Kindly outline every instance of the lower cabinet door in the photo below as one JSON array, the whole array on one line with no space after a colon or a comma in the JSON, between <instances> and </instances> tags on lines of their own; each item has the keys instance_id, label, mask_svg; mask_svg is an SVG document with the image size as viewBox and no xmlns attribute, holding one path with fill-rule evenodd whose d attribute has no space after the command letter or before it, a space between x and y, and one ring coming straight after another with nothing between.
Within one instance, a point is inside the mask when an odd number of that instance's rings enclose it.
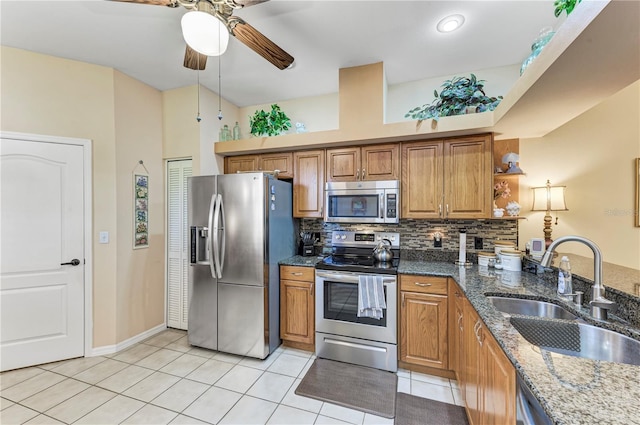
<instances>
[{"instance_id":1,"label":"lower cabinet door","mask_svg":"<svg viewBox=\"0 0 640 425\"><path fill-rule=\"evenodd\" d=\"M281 326L280 335L283 340L298 342L309 344L314 344L315 340L315 311L313 290L314 286L314 282L309 282L286 280L281 280L280 294L281 298Z\"/></svg>"},{"instance_id":2,"label":"lower cabinet door","mask_svg":"<svg viewBox=\"0 0 640 425\"><path fill-rule=\"evenodd\" d=\"M515 369L498 344L486 331L483 340L483 351L484 363L483 372L484 376L483 395L483 423L490 424L516 424L515 399L516 399L515 380Z\"/></svg>"},{"instance_id":3,"label":"lower cabinet door","mask_svg":"<svg viewBox=\"0 0 640 425\"><path fill-rule=\"evenodd\" d=\"M448 365L447 336L447 296L401 291L401 323L400 360L409 363L442 369L446 369Z\"/></svg>"}]
</instances>

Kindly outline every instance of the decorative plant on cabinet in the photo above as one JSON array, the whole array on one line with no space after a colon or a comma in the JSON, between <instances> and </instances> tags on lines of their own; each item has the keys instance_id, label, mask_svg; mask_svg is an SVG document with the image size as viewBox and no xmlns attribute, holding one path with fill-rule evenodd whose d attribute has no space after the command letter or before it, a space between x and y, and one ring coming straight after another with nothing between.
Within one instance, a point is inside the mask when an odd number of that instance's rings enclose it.
<instances>
[{"instance_id":1,"label":"decorative plant on cabinet","mask_svg":"<svg viewBox=\"0 0 640 425\"><path fill-rule=\"evenodd\" d=\"M446 116L459 115L467 113L467 108L471 108L473 112L480 112L491 111L495 109L502 99L502 96L494 97L487 96L484 90L485 80L478 80L474 74L470 74L470 77L453 77L452 79L443 81L441 93L434 90L435 99L430 103L411 109L404 117L422 121L431 118L437 121L441 117Z\"/></svg>"},{"instance_id":2,"label":"decorative plant on cabinet","mask_svg":"<svg viewBox=\"0 0 640 425\"><path fill-rule=\"evenodd\" d=\"M267 113L263 110L256 111L253 116L250 116L250 122L251 134L255 136L276 136L290 129L291 127L291 119L281 110L280 106L276 104L271 104L271 111Z\"/></svg>"}]
</instances>

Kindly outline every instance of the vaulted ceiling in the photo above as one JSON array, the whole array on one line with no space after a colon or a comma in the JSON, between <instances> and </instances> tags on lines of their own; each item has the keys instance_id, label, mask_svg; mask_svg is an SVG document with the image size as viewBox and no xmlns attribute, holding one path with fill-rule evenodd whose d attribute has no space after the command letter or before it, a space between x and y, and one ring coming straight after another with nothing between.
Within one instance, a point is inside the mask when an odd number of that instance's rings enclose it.
<instances>
[{"instance_id":1,"label":"vaulted ceiling","mask_svg":"<svg viewBox=\"0 0 640 425\"><path fill-rule=\"evenodd\" d=\"M1 41L3 45L75 60L111 67L162 91L200 83L217 93L220 74L222 96L239 107L338 92L338 68L384 61L387 83L392 84L520 63L530 52L530 46L542 27L559 25L562 19L553 17L553 0L477 1L380 1L272 0L233 12L295 57L295 67L281 71L232 37L227 50L221 57L210 57L205 70L199 73L182 67L185 46L179 21L187 9L114 1L7 1L0 1ZM439 19L454 13L464 14L466 23L453 33L440 33L435 29Z\"/></svg>"}]
</instances>

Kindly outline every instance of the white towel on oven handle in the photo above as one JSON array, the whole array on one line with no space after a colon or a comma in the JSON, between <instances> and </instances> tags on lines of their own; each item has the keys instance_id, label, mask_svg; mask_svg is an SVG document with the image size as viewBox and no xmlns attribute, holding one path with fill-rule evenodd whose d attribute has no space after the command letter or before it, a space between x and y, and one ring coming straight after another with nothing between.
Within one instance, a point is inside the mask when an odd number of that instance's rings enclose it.
<instances>
[{"instance_id":1,"label":"white towel on oven handle","mask_svg":"<svg viewBox=\"0 0 640 425\"><path fill-rule=\"evenodd\" d=\"M358 308L357 317L365 317L374 318L380 320L383 316L383 311L386 307L384 288L382 276L360 275L358 285Z\"/></svg>"}]
</instances>

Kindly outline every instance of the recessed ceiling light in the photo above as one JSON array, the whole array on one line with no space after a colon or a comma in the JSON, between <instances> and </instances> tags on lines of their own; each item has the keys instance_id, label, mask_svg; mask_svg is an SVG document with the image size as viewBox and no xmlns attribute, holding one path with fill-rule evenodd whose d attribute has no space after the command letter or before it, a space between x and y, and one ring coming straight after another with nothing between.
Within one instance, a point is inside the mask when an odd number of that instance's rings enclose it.
<instances>
[{"instance_id":1,"label":"recessed ceiling light","mask_svg":"<svg viewBox=\"0 0 640 425\"><path fill-rule=\"evenodd\" d=\"M454 14L456 15L451 15L444 18L438 22L437 27L438 32L451 32L461 27L465 20L464 16L458 14Z\"/></svg>"}]
</instances>

